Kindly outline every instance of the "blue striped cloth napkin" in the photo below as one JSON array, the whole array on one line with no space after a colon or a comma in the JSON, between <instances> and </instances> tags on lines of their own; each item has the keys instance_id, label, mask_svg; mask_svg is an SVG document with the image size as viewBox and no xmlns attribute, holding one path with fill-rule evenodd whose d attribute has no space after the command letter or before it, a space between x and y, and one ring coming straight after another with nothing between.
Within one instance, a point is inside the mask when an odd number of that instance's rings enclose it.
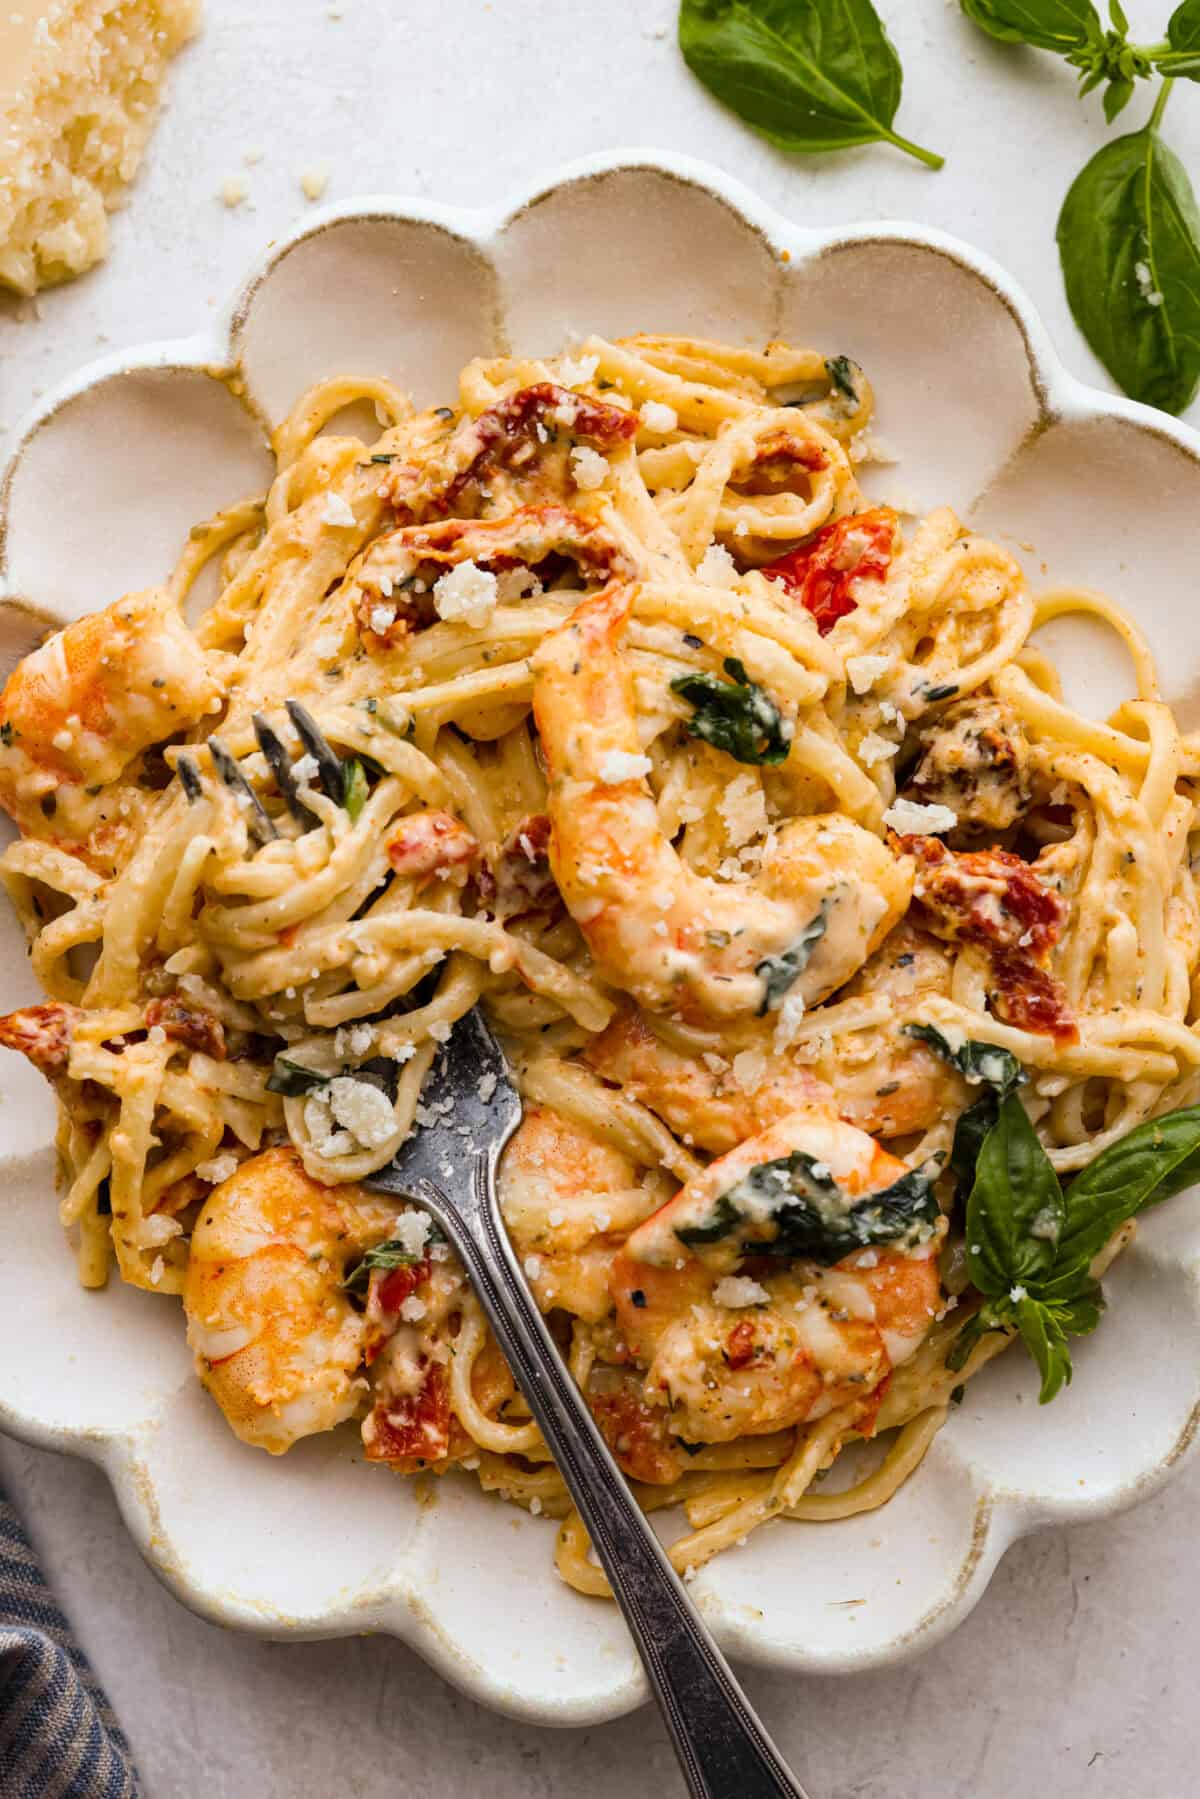
<instances>
[{"instance_id":1,"label":"blue striped cloth napkin","mask_svg":"<svg viewBox=\"0 0 1200 1799\"><path fill-rule=\"evenodd\" d=\"M29 1541L10 1503L0 1488L0 1799L139 1799L142 1791L126 1740L88 1662L46 1582Z\"/></svg>"}]
</instances>

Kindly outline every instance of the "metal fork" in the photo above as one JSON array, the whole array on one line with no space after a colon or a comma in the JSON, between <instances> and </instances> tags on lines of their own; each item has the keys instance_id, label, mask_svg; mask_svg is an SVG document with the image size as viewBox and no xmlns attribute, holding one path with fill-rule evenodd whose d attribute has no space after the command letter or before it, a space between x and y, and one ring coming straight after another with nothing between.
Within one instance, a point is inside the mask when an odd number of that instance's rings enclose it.
<instances>
[{"instance_id":1,"label":"metal fork","mask_svg":"<svg viewBox=\"0 0 1200 1799\"><path fill-rule=\"evenodd\" d=\"M642 1658L654 1695L669 1730L690 1793L700 1799L806 1799L764 1730L626 1484L533 1301L501 1220L496 1195L496 1173L501 1151L521 1121L522 1107L502 1052L476 1009L459 1020L427 1079L422 1104L439 1122L418 1128L388 1166L367 1179L366 1186L418 1203L436 1220L459 1255L512 1371L585 1523Z\"/></svg>"},{"instance_id":2,"label":"metal fork","mask_svg":"<svg viewBox=\"0 0 1200 1799\"><path fill-rule=\"evenodd\" d=\"M206 740L213 765L222 782L229 788L244 809L248 832L261 847L279 838L278 829L227 746L216 734ZM287 699L284 705L305 752L312 757L317 766L317 781L325 794L337 804L345 803L345 767L306 708L295 699ZM254 713L252 721L256 738L289 811L305 829L320 822L302 799L291 756L281 738L261 713ZM175 765L190 804L200 799L203 792L203 774L193 754L180 753Z\"/></svg>"}]
</instances>

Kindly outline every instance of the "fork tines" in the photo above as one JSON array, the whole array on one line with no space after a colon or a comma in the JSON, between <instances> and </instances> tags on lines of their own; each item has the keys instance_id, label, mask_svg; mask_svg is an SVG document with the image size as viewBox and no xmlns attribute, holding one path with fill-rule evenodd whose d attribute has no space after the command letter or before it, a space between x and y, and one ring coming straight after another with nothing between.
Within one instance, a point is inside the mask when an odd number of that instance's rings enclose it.
<instances>
[{"instance_id":1,"label":"fork tines","mask_svg":"<svg viewBox=\"0 0 1200 1799\"><path fill-rule=\"evenodd\" d=\"M317 763L320 783L327 796L338 805L344 804L345 780L342 762L323 735L314 718L301 703L289 698L284 704L294 727L305 749Z\"/></svg>"},{"instance_id":2,"label":"fork tines","mask_svg":"<svg viewBox=\"0 0 1200 1799\"><path fill-rule=\"evenodd\" d=\"M301 797L301 786L295 774L295 765L284 743L262 712L253 714L254 734L290 813L307 829L320 822ZM345 803L344 766L312 716L300 702L288 698L285 707L305 751L314 758L322 791L337 804ZM248 830L261 846L279 838L278 830L226 745L215 735L207 741L213 765L223 783L237 796L245 811ZM203 794L203 774L193 755L180 754L175 765L189 803L197 802Z\"/></svg>"},{"instance_id":3,"label":"fork tines","mask_svg":"<svg viewBox=\"0 0 1200 1799\"><path fill-rule=\"evenodd\" d=\"M222 780L244 806L248 830L259 843L264 845L278 838L279 833L258 797L242 773L235 759L218 737L214 736L208 740L208 747L215 767Z\"/></svg>"}]
</instances>

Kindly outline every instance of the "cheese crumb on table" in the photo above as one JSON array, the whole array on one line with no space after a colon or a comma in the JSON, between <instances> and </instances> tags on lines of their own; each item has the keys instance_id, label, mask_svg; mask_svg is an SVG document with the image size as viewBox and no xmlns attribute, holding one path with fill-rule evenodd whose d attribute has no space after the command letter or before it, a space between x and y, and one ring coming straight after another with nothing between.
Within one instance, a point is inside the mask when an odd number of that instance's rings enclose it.
<instances>
[{"instance_id":1,"label":"cheese crumb on table","mask_svg":"<svg viewBox=\"0 0 1200 1799\"><path fill-rule=\"evenodd\" d=\"M306 198L311 202L319 201L325 194L330 178L328 170L323 168L311 168L302 172L299 178L300 187Z\"/></svg>"},{"instance_id":2,"label":"cheese crumb on table","mask_svg":"<svg viewBox=\"0 0 1200 1799\"><path fill-rule=\"evenodd\" d=\"M224 181L220 190L220 197L224 205L231 209L237 207L247 198L249 191L249 185L244 176L230 176Z\"/></svg>"},{"instance_id":3,"label":"cheese crumb on table","mask_svg":"<svg viewBox=\"0 0 1200 1799\"><path fill-rule=\"evenodd\" d=\"M128 0L117 9L109 0L2 0L0 7L0 283L28 296L44 286L71 278L103 259L109 247L108 215L135 174L155 120L169 60L199 27L201 0Z\"/></svg>"}]
</instances>

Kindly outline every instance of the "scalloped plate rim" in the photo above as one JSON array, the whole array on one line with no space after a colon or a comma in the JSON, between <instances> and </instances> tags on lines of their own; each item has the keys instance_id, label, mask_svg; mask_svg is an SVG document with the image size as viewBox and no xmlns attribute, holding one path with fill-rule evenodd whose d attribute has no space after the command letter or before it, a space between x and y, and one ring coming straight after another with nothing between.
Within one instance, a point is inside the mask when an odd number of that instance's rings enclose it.
<instances>
[{"instance_id":1,"label":"scalloped plate rim","mask_svg":"<svg viewBox=\"0 0 1200 1799\"><path fill-rule=\"evenodd\" d=\"M238 371L240 335L256 292L297 246L340 224L376 219L436 227L487 256L514 220L563 189L634 169L668 176L716 197L764 239L776 260L787 249L791 269L843 248L887 242L933 251L984 282L1008 309L1023 338L1039 423L1117 418L1173 444L1200 467L1200 432L1146 405L1088 384L1067 371L1029 297L1002 267L964 241L936 227L884 219L849 225L799 226L737 178L688 155L637 147L585 156L518 188L493 207L465 208L391 194L365 194L315 210L275 240L203 330L181 337L155 340L95 358L56 385L19 422L0 480L0 564L11 487L27 447L64 406L116 378L146 372L200 373L222 384ZM648 1689L635 1669L596 1694L565 1701L509 1685L445 1633L423 1607L401 1559L382 1591L297 1623L188 1579L186 1569L155 1546L155 1502L139 1479L139 1445L155 1429L153 1416L129 1428L78 1430L20 1413L0 1398L0 1428L34 1447L79 1455L104 1469L124 1522L151 1570L185 1605L214 1622L286 1641L333 1637L364 1631L397 1635L468 1696L516 1718L547 1725L582 1726L617 1718L645 1703ZM1140 1476L1101 1497L1082 1499L1007 1490L956 1451L956 1459L975 1484L973 1539L947 1595L933 1601L915 1625L873 1650L828 1654L756 1644L750 1631L727 1617L720 1634L738 1658L754 1665L800 1673L839 1674L893 1665L944 1638L978 1604L1002 1555L1019 1538L1041 1528L1114 1515L1153 1495L1195 1448L1200 1429L1198 1400L1171 1448ZM1167 1258L1200 1281L1200 1259ZM0 600L26 599L2 575ZM248 396L238 397L263 430L269 428Z\"/></svg>"}]
</instances>

